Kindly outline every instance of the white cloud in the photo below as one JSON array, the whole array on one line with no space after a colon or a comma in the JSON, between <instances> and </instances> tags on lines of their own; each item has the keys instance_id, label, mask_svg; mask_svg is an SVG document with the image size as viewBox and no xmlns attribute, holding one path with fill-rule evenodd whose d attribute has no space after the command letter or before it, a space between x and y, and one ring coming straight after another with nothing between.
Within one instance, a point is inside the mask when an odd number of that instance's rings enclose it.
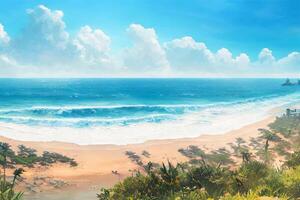
<instances>
[{"instance_id":1,"label":"white cloud","mask_svg":"<svg viewBox=\"0 0 300 200\"><path fill-rule=\"evenodd\" d=\"M127 31L133 42L133 46L124 50L123 54L123 58L124 64L130 70L149 72L157 71L164 72L169 70L169 63L166 57L166 52L160 44L157 37L155 30L152 28L145 28L141 25L137 24L131 24L127 30Z\"/></svg>"},{"instance_id":2,"label":"white cloud","mask_svg":"<svg viewBox=\"0 0 300 200\"><path fill-rule=\"evenodd\" d=\"M251 62L249 56L247 54L243 53L240 54L240 55L236 57L235 61L237 65L237 66L242 67L247 67L250 63Z\"/></svg>"},{"instance_id":3,"label":"white cloud","mask_svg":"<svg viewBox=\"0 0 300 200\"><path fill-rule=\"evenodd\" d=\"M205 45L205 43L200 42L196 42L191 36L187 36L179 39L175 39L170 42L165 43L165 46L168 57L169 60L173 69L184 71L193 71L198 73L201 72L215 72L220 73L231 70L231 71L240 70L240 69L248 66L250 62L250 59L248 55L244 53L242 53L234 59L232 53L228 49L224 48L219 49L215 54Z\"/></svg>"},{"instance_id":4,"label":"white cloud","mask_svg":"<svg viewBox=\"0 0 300 200\"><path fill-rule=\"evenodd\" d=\"M46 66L63 65L68 63L73 58L69 57L73 54L69 50L69 35L65 28L65 24L63 20L63 12L58 10L52 10L42 5L40 5L35 8L27 11L29 18L28 23L23 30L20 36L13 40L12 41L12 45L14 56L22 63L29 65L40 65L41 67Z\"/></svg>"},{"instance_id":5,"label":"white cloud","mask_svg":"<svg viewBox=\"0 0 300 200\"><path fill-rule=\"evenodd\" d=\"M222 48L218 50L216 54L216 62L222 64L228 65L233 64L234 61L232 57L232 53L227 49L226 48Z\"/></svg>"},{"instance_id":6,"label":"white cloud","mask_svg":"<svg viewBox=\"0 0 300 200\"><path fill-rule=\"evenodd\" d=\"M296 72L300 72L300 52L293 52L289 54L285 57L278 60L277 63L278 68L280 68L284 70L294 71Z\"/></svg>"},{"instance_id":7,"label":"white cloud","mask_svg":"<svg viewBox=\"0 0 300 200\"><path fill-rule=\"evenodd\" d=\"M68 42L69 34L65 30L65 24L63 20L64 13L58 9L53 11L43 5L39 5L34 9L30 9L26 11L30 17L30 21L24 33L24 37L27 39L31 38L31 40L40 41L46 42L46 45L50 45L54 47L61 48L66 48L67 42Z\"/></svg>"},{"instance_id":8,"label":"white cloud","mask_svg":"<svg viewBox=\"0 0 300 200\"><path fill-rule=\"evenodd\" d=\"M263 48L259 54L259 62L263 64L273 64L275 62L275 58L272 54L272 51L271 50L267 48Z\"/></svg>"},{"instance_id":9,"label":"white cloud","mask_svg":"<svg viewBox=\"0 0 300 200\"><path fill-rule=\"evenodd\" d=\"M7 45L9 43L10 39L10 38L7 33L6 31L5 33L4 27L0 22L0 47L3 46Z\"/></svg>"},{"instance_id":10,"label":"white cloud","mask_svg":"<svg viewBox=\"0 0 300 200\"><path fill-rule=\"evenodd\" d=\"M216 56L216 61L218 66L221 67L223 66L232 67L232 69L239 70L242 68L248 67L248 66L250 63L250 59L248 55L244 53L242 53L238 56L234 58L229 50L225 48L221 48L221 49L217 51ZM241 68L238 68L239 67Z\"/></svg>"},{"instance_id":11,"label":"white cloud","mask_svg":"<svg viewBox=\"0 0 300 200\"><path fill-rule=\"evenodd\" d=\"M177 70L193 70L197 69L201 71L203 68L209 66L213 61L214 57L212 53L206 46L204 43L200 43L195 41L192 37L187 36L179 39L175 39L170 42L165 43L164 47L165 46L169 61L170 61L172 68L174 68Z\"/></svg>"},{"instance_id":12,"label":"white cloud","mask_svg":"<svg viewBox=\"0 0 300 200\"><path fill-rule=\"evenodd\" d=\"M267 48L263 48L259 54L258 58L258 62L251 64L255 67L257 67L257 71L264 71L268 73L287 74L292 74L292 75L296 74L300 72L300 52L292 52L287 55L287 56L277 59L274 57L271 50Z\"/></svg>"},{"instance_id":13,"label":"white cloud","mask_svg":"<svg viewBox=\"0 0 300 200\"><path fill-rule=\"evenodd\" d=\"M208 74L212 75L257 74L262 74L267 75L272 73L283 74L293 72L300 72L300 52L293 52L282 58L276 59L273 55L271 50L267 48L262 49L258 56L257 60L251 62L250 58L246 53L242 53L235 55L227 48L222 48L215 52L208 48L205 43L197 41L190 36L174 39L168 42L160 43L156 31L152 28L146 28L139 24L132 24L126 29L133 46L121 49L113 54L111 50L111 37L98 28L94 29L87 25L82 27L75 35L71 35L67 32L65 23L63 19L64 13L59 10L52 10L42 5L40 5L27 11L29 19L22 33L11 39L0 23L0 76L7 74L11 75L50 76L99 76L107 74L112 75L143 75L141 76L154 75L161 76L170 74L191 75L203 75Z\"/></svg>"},{"instance_id":14,"label":"white cloud","mask_svg":"<svg viewBox=\"0 0 300 200\"><path fill-rule=\"evenodd\" d=\"M74 44L79 52L79 56L82 62L93 65L107 65L111 64L111 60L108 54L110 47L111 41L110 37L105 34L102 30L98 29L93 30L90 26L85 26L80 29L74 41Z\"/></svg>"},{"instance_id":15,"label":"white cloud","mask_svg":"<svg viewBox=\"0 0 300 200\"><path fill-rule=\"evenodd\" d=\"M111 40L109 36L99 29L93 29L88 26L83 26L76 35L72 38L66 30L66 26L63 20L64 13L59 10L52 10L42 5L40 5L32 9L27 10L27 12L29 19L21 34L15 38L12 39L12 44L8 52L20 63L28 68L28 71L21 73L39 74L43 74L51 76L57 74L75 74L79 76L81 74L88 75L99 75L104 71L115 70L116 66L115 62L109 53Z\"/></svg>"}]
</instances>

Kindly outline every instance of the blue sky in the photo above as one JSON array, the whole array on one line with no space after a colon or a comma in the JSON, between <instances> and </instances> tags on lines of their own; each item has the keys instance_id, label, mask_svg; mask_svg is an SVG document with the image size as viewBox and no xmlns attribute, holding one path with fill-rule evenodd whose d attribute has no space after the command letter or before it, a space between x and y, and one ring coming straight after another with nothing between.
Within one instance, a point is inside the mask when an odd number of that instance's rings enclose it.
<instances>
[{"instance_id":1,"label":"blue sky","mask_svg":"<svg viewBox=\"0 0 300 200\"><path fill-rule=\"evenodd\" d=\"M3 31L9 38L9 43L0 50L2 57L1 65L19 66L9 72L4 70L2 74L16 74L26 66L32 71L32 76L38 68L43 66L42 70L49 74L49 67L67 65L66 58L58 58L62 53L69 56L72 52L78 51L79 55L71 55L88 59L77 70L73 68L74 75L88 74L96 71L96 74L134 74L143 75L151 71L155 74L162 72L162 74L185 74L187 64L188 73L199 72L199 75L220 74L243 74L261 74L270 69L277 75L286 72L292 73L300 71L300 59L298 53L300 45L300 1L294 0L244 0L205 0L162 0L158 1L150 0L63 0L36 1L30 0L1 0L0 5L0 23L3 27ZM64 51L53 49L53 44L46 46L40 47L44 39L50 36L54 38L62 34L56 31L59 30L68 34L68 47L76 41L76 49ZM26 49L41 52L41 61L34 63L29 60L34 58L23 54ZM36 22L36 18L45 16L38 10L41 5L49 10L50 20ZM57 25L54 19L56 9L64 14L59 18L63 25ZM92 47L91 42L84 40L91 37L99 42L98 47ZM91 29L85 29L84 34L89 34L78 39L79 31L86 26ZM25 30L37 28L37 36L35 32L24 34ZM104 38L97 40L102 35L94 34L97 29L105 34ZM148 38L156 40L155 44L145 40L143 36L148 34ZM241 62L237 59L243 52L248 58L241 56L245 62ZM31 19L28 9L33 11L35 19ZM44 57L49 58L52 63L46 62L41 62ZM42 35L45 29L55 32ZM243 65L252 65L244 69L240 69ZM286 59L293 51L292 58ZM22 40L32 40L30 44ZM145 62L137 59L141 56ZM236 71L233 65L239 65ZM224 65L231 65L219 70ZM189 60L195 60L191 63L185 62ZM263 59L258 58L261 52ZM154 55L144 55L152 52ZM24 46L23 50L16 49ZM288 68L281 68L284 64ZM204 50L200 43L205 45ZM56 59L61 62L52 62ZM31 26L33 20L36 24ZM231 60L227 62L228 55ZM171 44L176 39L177 43ZM37 41L31 39L37 37ZM156 62L156 58L162 60ZM74 63L68 63L74 67ZM34 42L41 43L32 45ZM87 66L86 71L83 65ZM223 48L227 49L219 52ZM153 29L154 34L150 33ZM61 74L66 73L62 70Z\"/></svg>"}]
</instances>

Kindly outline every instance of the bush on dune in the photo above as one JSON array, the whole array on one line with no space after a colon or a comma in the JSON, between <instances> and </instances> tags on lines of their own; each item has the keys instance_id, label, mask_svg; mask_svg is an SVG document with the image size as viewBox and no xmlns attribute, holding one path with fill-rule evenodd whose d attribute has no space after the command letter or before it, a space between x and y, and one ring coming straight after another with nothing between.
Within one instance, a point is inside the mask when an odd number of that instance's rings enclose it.
<instances>
[{"instance_id":1,"label":"bush on dune","mask_svg":"<svg viewBox=\"0 0 300 200\"><path fill-rule=\"evenodd\" d=\"M20 192L15 192L14 189L16 182L21 176L24 171L21 167L17 169L13 172L13 178L11 182L10 183L7 179L7 168L11 168L14 167L15 161L13 158L16 156L14 152L11 148L9 144L5 143L0 143L0 163L2 167L2 171L0 181L0 200L21 200L24 193Z\"/></svg>"},{"instance_id":2,"label":"bush on dune","mask_svg":"<svg viewBox=\"0 0 300 200\"><path fill-rule=\"evenodd\" d=\"M162 165L160 170L152 171L146 174L139 173L127 178L110 189L103 189L98 196L98 200L141 199L158 199L175 200L180 199L185 200L208 199L210 198L215 199L230 200L259 199L259 197L277 197L281 199L287 199L286 197L290 197L289 199L294 199L299 196L300 182L300 166L295 169L290 169L279 171L272 168L263 163L256 161L250 161L241 165L238 169L232 171L227 168L217 167L205 164L201 166L184 168L180 170L168 165Z\"/></svg>"},{"instance_id":3,"label":"bush on dune","mask_svg":"<svg viewBox=\"0 0 300 200\"><path fill-rule=\"evenodd\" d=\"M153 169L151 165L142 172L138 172L120 182L110 189L103 189L98 195L98 200L126 200L131 199L150 200L200 200L208 199L231 200L264 200L273 199L292 200L300 197L300 154L298 149L300 148L300 117L283 117L278 118L270 125L270 129L260 129L261 135L257 140L252 138L250 148L241 138L237 139L236 144L231 144L233 151L233 155L225 149L221 149L208 153L195 146L179 149L180 153L190 159L186 163L174 164L169 162ZM286 157L285 163L279 168L273 166L273 160L278 155ZM235 156L242 160L242 164L238 165L231 161L231 156ZM137 158L137 155L130 153L131 159ZM258 157L252 156L253 150Z\"/></svg>"}]
</instances>

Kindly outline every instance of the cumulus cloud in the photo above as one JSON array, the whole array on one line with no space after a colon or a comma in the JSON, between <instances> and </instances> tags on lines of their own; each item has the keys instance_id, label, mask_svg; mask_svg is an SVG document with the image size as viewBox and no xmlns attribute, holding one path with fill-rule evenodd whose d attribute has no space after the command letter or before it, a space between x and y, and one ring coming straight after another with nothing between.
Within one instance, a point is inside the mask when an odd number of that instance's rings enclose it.
<instances>
[{"instance_id":1,"label":"cumulus cloud","mask_svg":"<svg viewBox=\"0 0 300 200\"><path fill-rule=\"evenodd\" d=\"M60 73L64 74L71 73L78 74L82 73L84 74L88 73L93 74L97 69L100 74L101 72L101 66L111 66L112 63L108 54L110 47L111 39L102 30L98 29L93 30L90 26L83 26L76 35L72 38L66 30L66 25L63 19L64 13L59 10L52 10L43 5L39 5L33 9L26 10L30 20L21 34L16 39L12 40L12 46L11 50L14 57L21 63L29 67L31 71L35 71L46 74Z\"/></svg>"},{"instance_id":2,"label":"cumulus cloud","mask_svg":"<svg viewBox=\"0 0 300 200\"><path fill-rule=\"evenodd\" d=\"M218 66L227 66L235 68L236 70L240 69L236 67L246 67L249 65L250 61L250 59L248 55L244 53L242 53L236 57L234 58L232 54L229 50L225 48L221 48L221 49L217 51L216 56L216 62Z\"/></svg>"},{"instance_id":3,"label":"cumulus cloud","mask_svg":"<svg viewBox=\"0 0 300 200\"><path fill-rule=\"evenodd\" d=\"M300 52L293 52L289 54L285 57L278 60L277 63L278 67L282 68L286 70L295 71L299 72L300 70Z\"/></svg>"},{"instance_id":4,"label":"cumulus cloud","mask_svg":"<svg viewBox=\"0 0 300 200\"><path fill-rule=\"evenodd\" d=\"M273 55L272 50L271 50L267 48L263 48L259 54L258 57L258 61L252 64L253 66L259 68L257 67L261 68L256 70L259 71L266 71L267 68L269 73L271 72L279 74L281 73L284 74L292 74L299 73L300 71L300 52L292 52L290 53L286 56L278 59L274 56Z\"/></svg>"},{"instance_id":5,"label":"cumulus cloud","mask_svg":"<svg viewBox=\"0 0 300 200\"><path fill-rule=\"evenodd\" d=\"M247 67L250 63L251 62L249 56L247 54L243 53L240 54L240 55L236 57L235 62L237 65L237 66L242 67Z\"/></svg>"},{"instance_id":6,"label":"cumulus cloud","mask_svg":"<svg viewBox=\"0 0 300 200\"><path fill-rule=\"evenodd\" d=\"M272 54L272 51L271 50L267 48L263 48L259 54L259 62L263 64L273 64L275 62L275 58Z\"/></svg>"},{"instance_id":7,"label":"cumulus cloud","mask_svg":"<svg viewBox=\"0 0 300 200\"><path fill-rule=\"evenodd\" d=\"M167 56L171 64L172 68L176 68L176 70L193 70L197 69L201 71L203 67L209 67L210 63L212 63L214 59L214 56L212 52L208 49L204 43L196 42L192 37L188 36L179 39L175 39L170 42L165 43L165 47L167 54Z\"/></svg>"},{"instance_id":8,"label":"cumulus cloud","mask_svg":"<svg viewBox=\"0 0 300 200\"><path fill-rule=\"evenodd\" d=\"M12 40L12 45L14 56L23 63L32 65L51 66L55 65L66 64L70 59L69 52L67 51L69 43L69 35L65 28L65 24L63 20L63 12L59 10L55 10L53 11L42 5L35 7L37 8L26 10L29 17L28 23L23 30L23 32L14 40Z\"/></svg>"},{"instance_id":9,"label":"cumulus cloud","mask_svg":"<svg viewBox=\"0 0 300 200\"><path fill-rule=\"evenodd\" d=\"M108 52L110 49L111 40L110 37L105 34L102 30L98 29L93 30L90 26L85 26L80 29L74 41L74 44L78 50L80 59L85 63L95 65L99 64L104 65L111 64L111 61Z\"/></svg>"},{"instance_id":10,"label":"cumulus cloud","mask_svg":"<svg viewBox=\"0 0 300 200\"><path fill-rule=\"evenodd\" d=\"M234 59L232 58L232 54L229 50L225 48L222 48L218 50L215 57L216 57L216 62L219 64L223 64L225 66L232 65L234 63Z\"/></svg>"},{"instance_id":11,"label":"cumulus cloud","mask_svg":"<svg viewBox=\"0 0 300 200\"><path fill-rule=\"evenodd\" d=\"M235 59L232 54L228 49L224 48L219 49L215 54L202 42L196 42L191 36L187 36L177 39L175 39L170 42L165 43L166 52L172 68L180 71L185 71L187 70L197 72L222 72L230 70L230 69L235 71L242 67L246 67L250 64L250 59L248 55L244 53L242 53L238 56Z\"/></svg>"},{"instance_id":12,"label":"cumulus cloud","mask_svg":"<svg viewBox=\"0 0 300 200\"><path fill-rule=\"evenodd\" d=\"M38 76L42 74L46 76L99 76L107 74L112 75L153 75L162 76L176 74L187 75L185 74L200 75L208 74L212 75L255 74L265 74L266 68L272 73L300 72L300 52L293 52L284 57L277 59L272 55L272 50L264 47L258 55L258 58L252 61L246 53L242 53L235 55L227 48L221 48L216 51L209 49L204 42L200 42L189 36L178 38L161 43L154 28L147 28L140 24L131 24L127 29L128 37L132 44L128 47L120 49L112 55L111 48L112 40L109 35L99 28L93 28L87 25L81 27L77 33L73 35L68 33L66 28L66 24L63 19L64 13L59 10L52 10L43 5L40 5L32 9L27 10L28 18L28 22L21 33L15 37L9 37L2 24L0 24L0 76L7 75L23 75Z\"/></svg>"},{"instance_id":13,"label":"cumulus cloud","mask_svg":"<svg viewBox=\"0 0 300 200\"><path fill-rule=\"evenodd\" d=\"M66 26L63 20L64 13L60 10L55 10L53 11L43 5L38 5L35 9L31 9L27 10L27 12L30 18L29 26L27 26L23 36L27 39L42 41L46 43L46 45L52 46L58 48L65 48L68 41L69 35L65 29Z\"/></svg>"},{"instance_id":14,"label":"cumulus cloud","mask_svg":"<svg viewBox=\"0 0 300 200\"><path fill-rule=\"evenodd\" d=\"M163 72L169 70L169 63L166 56L166 52L159 42L155 30L152 28L146 28L139 24L131 24L127 30L128 33L132 40L133 46L130 48L125 49L123 53L123 57L124 65L128 67L129 70L146 71L144 72L157 71Z\"/></svg>"}]
</instances>

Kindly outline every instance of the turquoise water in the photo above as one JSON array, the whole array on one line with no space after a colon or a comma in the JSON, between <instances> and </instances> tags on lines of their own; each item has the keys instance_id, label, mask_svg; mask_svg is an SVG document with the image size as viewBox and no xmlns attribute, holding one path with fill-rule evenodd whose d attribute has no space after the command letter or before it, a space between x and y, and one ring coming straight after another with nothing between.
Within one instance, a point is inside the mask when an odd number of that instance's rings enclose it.
<instances>
[{"instance_id":1,"label":"turquoise water","mask_svg":"<svg viewBox=\"0 0 300 200\"><path fill-rule=\"evenodd\" d=\"M200 111L208 107L219 106L233 106L240 105L251 102L260 102L300 92L300 87L281 87L283 80L271 79L162 79L53 79L2 79L0 82L0 120L4 122L8 122L40 126L72 126L76 127L120 125L124 126L132 124L148 122L153 123L159 123L165 120L173 120L180 116L190 112Z\"/></svg>"},{"instance_id":2,"label":"turquoise water","mask_svg":"<svg viewBox=\"0 0 300 200\"><path fill-rule=\"evenodd\" d=\"M280 86L284 79L0 79L0 123L19 125L29 127L58 128L87 129L110 127L128 127L140 125L153 126L166 123L180 123L184 125L190 122L204 126L216 126L215 122L223 117L232 118L237 117L241 112L248 113L251 119L243 117L249 121L266 115L269 110L275 107L299 101L300 97L300 86L286 87Z\"/></svg>"}]
</instances>

